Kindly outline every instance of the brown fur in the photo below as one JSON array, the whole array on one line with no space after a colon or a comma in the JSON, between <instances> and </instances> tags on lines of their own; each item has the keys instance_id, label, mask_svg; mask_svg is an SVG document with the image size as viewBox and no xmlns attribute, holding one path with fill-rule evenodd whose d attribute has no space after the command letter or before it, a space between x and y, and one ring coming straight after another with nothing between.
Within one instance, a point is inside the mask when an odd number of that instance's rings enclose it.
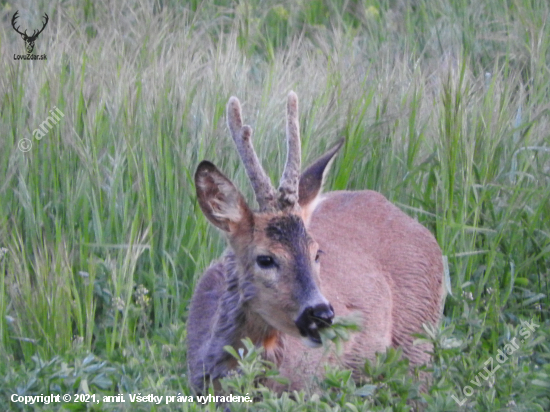
<instances>
[{"instance_id":1,"label":"brown fur","mask_svg":"<svg viewBox=\"0 0 550 412\"><path fill-rule=\"evenodd\" d=\"M422 323L438 324L441 312L443 293L442 277L443 271L441 251L434 238L429 231L389 202L381 194L371 191L347 192L331 192L324 196L313 213L308 230L324 252L321 258L321 291L331 303L338 317L360 313L362 321L361 330L345 343L343 356L339 358L322 350L304 347L296 338L284 336L285 355L279 367L282 374L291 379L290 389L299 389L311 382L311 375L322 376L324 362L337 364L357 371L361 369L366 359L373 359L376 352L383 352L389 346L400 346L413 365L427 364L430 360L429 352L432 348L428 345L413 346L411 334L422 332Z\"/></svg>"},{"instance_id":2,"label":"brown fur","mask_svg":"<svg viewBox=\"0 0 550 412\"><path fill-rule=\"evenodd\" d=\"M442 255L436 241L429 231L377 193L370 191L320 193L326 171L342 141L300 175L299 189L286 182L288 189L282 210L271 210L271 200L262 212L253 212L231 182L210 162L201 162L195 176L199 205L209 220L227 234L229 246L224 256L207 270L199 282L192 300L188 325L188 361L191 385L200 392L209 381L215 381L236 367L236 361L222 349L224 345L241 346L240 339L247 337L266 350L266 356L277 364L282 374L291 380L288 387L272 386L278 390L304 388L314 384L314 379L322 377L325 362L351 368L358 377L365 361L390 346L400 346L413 366L430 362L430 345L413 345L412 334L422 332L422 323L438 324L444 299ZM361 329L346 342L342 356L323 349L307 347L302 343L315 344L316 331L331 323L333 312L338 316L354 315L360 317ZM227 108L239 119L228 122L237 135L241 117L236 98ZM301 194L297 204L293 204L288 194L294 192Z\"/></svg>"}]
</instances>

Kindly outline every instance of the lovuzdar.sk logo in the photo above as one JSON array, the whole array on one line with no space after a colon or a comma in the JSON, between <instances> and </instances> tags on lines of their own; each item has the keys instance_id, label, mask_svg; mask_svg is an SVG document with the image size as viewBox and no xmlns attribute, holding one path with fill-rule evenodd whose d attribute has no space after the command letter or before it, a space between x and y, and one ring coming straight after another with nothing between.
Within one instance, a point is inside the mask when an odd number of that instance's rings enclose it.
<instances>
[{"instance_id":1,"label":"lovuzdar.sk logo","mask_svg":"<svg viewBox=\"0 0 550 412\"><path fill-rule=\"evenodd\" d=\"M42 32L48 24L49 18L46 12L43 17L45 20L41 29L37 31L38 30L33 30L32 35L28 35L26 29L23 33L19 30L20 26L16 26L16 21L18 17L18 9L14 14L11 21L13 29L22 37L25 43L25 47L28 55L14 55L14 60L46 60L47 58L46 54L38 55L32 53L34 49L35 43L38 37Z\"/></svg>"}]
</instances>

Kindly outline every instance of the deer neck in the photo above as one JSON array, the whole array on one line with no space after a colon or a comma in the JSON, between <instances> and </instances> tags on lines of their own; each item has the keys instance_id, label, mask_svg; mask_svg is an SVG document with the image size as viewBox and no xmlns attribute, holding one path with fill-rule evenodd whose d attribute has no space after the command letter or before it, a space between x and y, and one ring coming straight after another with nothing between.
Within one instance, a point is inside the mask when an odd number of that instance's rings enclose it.
<instances>
[{"instance_id":1,"label":"deer neck","mask_svg":"<svg viewBox=\"0 0 550 412\"><path fill-rule=\"evenodd\" d=\"M243 338L248 337L258 346L272 346L278 335L277 330L270 325L259 315L251 310L247 307L244 312L245 314L245 320L243 330Z\"/></svg>"},{"instance_id":2,"label":"deer neck","mask_svg":"<svg viewBox=\"0 0 550 412\"><path fill-rule=\"evenodd\" d=\"M249 310L245 310L245 321L241 339L247 337L249 337L258 348L263 347L264 350L263 357L279 366L282 357L283 351L282 341L279 331L274 328L270 325L258 314Z\"/></svg>"}]
</instances>

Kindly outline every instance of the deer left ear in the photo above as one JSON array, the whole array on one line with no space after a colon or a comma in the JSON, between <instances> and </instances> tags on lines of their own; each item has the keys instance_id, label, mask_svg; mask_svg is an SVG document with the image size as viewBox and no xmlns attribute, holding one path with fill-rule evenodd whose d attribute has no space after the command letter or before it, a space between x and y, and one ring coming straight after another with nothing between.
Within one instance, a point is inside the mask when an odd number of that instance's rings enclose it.
<instances>
[{"instance_id":1,"label":"deer left ear","mask_svg":"<svg viewBox=\"0 0 550 412\"><path fill-rule=\"evenodd\" d=\"M299 184L299 198L298 202L302 211L302 218L307 224L315 207L315 201L320 194L328 172L335 158L335 156L344 143L344 137L340 141L327 152L312 164L301 174Z\"/></svg>"},{"instance_id":2,"label":"deer left ear","mask_svg":"<svg viewBox=\"0 0 550 412\"><path fill-rule=\"evenodd\" d=\"M205 216L213 224L217 227L227 232L231 233L235 231L237 226L242 222L250 219L251 212L244 198L229 179L218 170L215 165L207 161L202 161L197 168L195 175L195 185L199 204Z\"/></svg>"}]
</instances>

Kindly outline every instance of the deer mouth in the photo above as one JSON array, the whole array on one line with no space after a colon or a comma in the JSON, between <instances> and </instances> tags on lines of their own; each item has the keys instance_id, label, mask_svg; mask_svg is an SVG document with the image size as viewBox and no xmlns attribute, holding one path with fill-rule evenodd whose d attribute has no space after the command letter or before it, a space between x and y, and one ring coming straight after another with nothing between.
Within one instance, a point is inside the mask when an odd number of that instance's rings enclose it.
<instances>
[{"instance_id":1,"label":"deer mouth","mask_svg":"<svg viewBox=\"0 0 550 412\"><path fill-rule=\"evenodd\" d=\"M322 343L321 337L319 332L322 329L330 326L334 317L334 312L333 307L329 304L320 304L314 307L309 307L305 309L295 322L300 334L304 338L303 341L307 346L314 348L320 347Z\"/></svg>"}]
</instances>

